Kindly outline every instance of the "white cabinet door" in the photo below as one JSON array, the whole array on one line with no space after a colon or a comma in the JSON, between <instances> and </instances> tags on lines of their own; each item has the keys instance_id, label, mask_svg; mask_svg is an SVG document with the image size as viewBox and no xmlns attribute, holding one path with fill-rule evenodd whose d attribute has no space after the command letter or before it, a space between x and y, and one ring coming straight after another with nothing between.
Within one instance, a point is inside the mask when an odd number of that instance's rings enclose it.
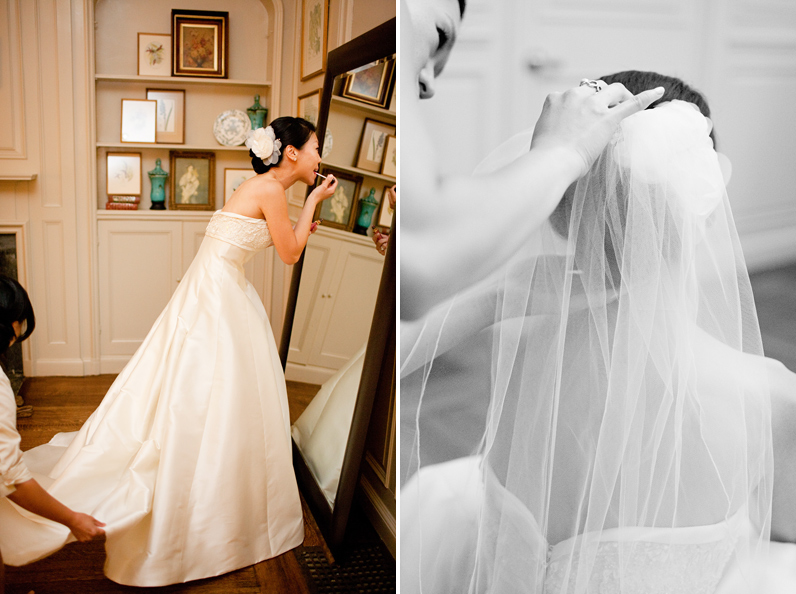
<instances>
[{"instance_id":1,"label":"white cabinet door","mask_svg":"<svg viewBox=\"0 0 796 594\"><path fill-rule=\"evenodd\" d=\"M328 288L340 250L340 241L317 234L311 238L306 248L300 287L296 305L288 359L292 363L303 365L310 365L310 354L315 351L313 347L318 331L318 327L329 301L327 297L329 293Z\"/></svg>"},{"instance_id":2,"label":"white cabinet door","mask_svg":"<svg viewBox=\"0 0 796 594\"><path fill-rule=\"evenodd\" d=\"M384 261L369 241L355 237L325 236L320 232L313 236L307 247L292 332L287 372L287 379L321 384L353 356L368 338Z\"/></svg>"},{"instance_id":3,"label":"white cabinet door","mask_svg":"<svg viewBox=\"0 0 796 594\"><path fill-rule=\"evenodd\" d=\"M182 273L181 258L181 223L176 221L127 221L109 220L99 222L99 261L101 350L100 373L116 373L120 371L144 339L155 320L169 300Z\"/></svg>"},{"instance_id":4,"label":"white cabinet door","mask_svg":"<svg viewBox=\"0 0 796 594\"><path fill-rule=\"evenodd\" d=\"M371 246L342 243L337 263L329 281L323 313L318 326L318 334L310 354L310 363L315 366L337 369L349 360L367 340L371 325L384 258Z\"/></svg>"}]
</instances>

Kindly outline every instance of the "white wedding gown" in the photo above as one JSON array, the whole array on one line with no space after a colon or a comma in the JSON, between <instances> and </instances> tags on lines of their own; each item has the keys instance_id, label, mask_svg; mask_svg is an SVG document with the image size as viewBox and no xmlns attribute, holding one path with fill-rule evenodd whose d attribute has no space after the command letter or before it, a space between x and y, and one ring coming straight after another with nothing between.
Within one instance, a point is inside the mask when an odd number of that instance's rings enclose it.
<instances>
[{"instance_id":1,"label":"white wedding gown","mask_svg":"<svg viewBox=\"0 0 796 594\"><path fill-rule=\"evenodd\" d=\"M292 436L331 508L334 508L335 501L352 422L363 367L366 348L366 343L359 351L322 385L319 391L292 427Z\"/></svg>"},{"instance_id":2,"label":"white wedding gown","mask_svg":"<svg viewBox=\"0 0 796 594\"><path fill-rule=\"evenodd\" d=\"M303 516L292 464L289 415L285 382L270 324L256 291L244 276L243 265L257 252L273 244L265 221L219 211L212 217L199 252L146 339L79 432L56 435L50 443L25 452L26 464L52 495L76 511L88 513L106 523L106 576L119 583L138 586L159 586L218 575L271 558L299 545L303 539ZM5 499L0 500L0 547L7 565L24 565L52 553L73 539L65 527L30 514Z\"/></svg>"},{"instance_id":3,"label":"white wedding gown","mask_svg":"<svg viewBox=\"0 0 796 594\"><path fill-rule=\"evenodd\" d=\"M405 592L461 593L469 590L481 518L492 515L491 507L499 508L505 522L509 518L514 532L523 535L526 550L533 550L545 568L543 592L547 594L562 594L575 589L568 572L577 573L577 562L568 568L571 554L582 555L583 538L593 536L594 542L587 591L591 593L684 594L787 594L796 586L796 545L770 542L771 551L755 567L742 569L736 565L733 552L738 541L746 537L752 528L741 511L725 521L710 525L675 528L617 528L595 535L581 535L552 545L547 542L537 522L523 503L501 485L492 472L481 470L482 459L473 456L424 467L410 479L402 491L401 507L403 518L401 543L402 561L409 570L402 573Z\"/></svg>"}]
</instances>

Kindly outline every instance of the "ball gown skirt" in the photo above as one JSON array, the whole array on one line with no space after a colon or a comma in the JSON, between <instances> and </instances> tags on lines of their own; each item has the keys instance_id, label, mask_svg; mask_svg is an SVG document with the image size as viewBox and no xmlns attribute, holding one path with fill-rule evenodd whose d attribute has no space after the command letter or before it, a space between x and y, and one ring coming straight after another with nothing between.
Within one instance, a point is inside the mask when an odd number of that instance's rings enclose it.
<instances>
[{"instance_id":1,"label":"ball gown skirt","mask_svg":"<svg viewBox=\"0 0 796 594\"><path fill-rule=\"evenodd\" d=\"M272 244L266 221L218 211L211 220L199 252L170 301L129 363L116 379L101 404L78 432L56 435L49 443L26 452L25 460L31 470L52 495L74 510L88 513L107 524L105 575L117 583L139 586L159 586L218 575L271 558L299 545L303 539L303 517L292 461L288 406L285 382L270 324L258 295L244 275L243 265L257 252ZM32 515L6 500L0 502L0 547L7 565L26 564L46 556L73 539L65 527Z\"/></svg>"}]
</instances>

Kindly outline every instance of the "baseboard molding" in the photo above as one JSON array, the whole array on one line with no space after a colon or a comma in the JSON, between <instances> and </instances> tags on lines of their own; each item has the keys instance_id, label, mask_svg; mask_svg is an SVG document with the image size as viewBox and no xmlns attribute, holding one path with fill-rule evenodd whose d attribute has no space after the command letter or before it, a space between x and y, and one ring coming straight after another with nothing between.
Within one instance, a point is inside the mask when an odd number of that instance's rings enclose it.
<instances>
[{"instance_id":1,"label":"baseboard molding","mask_svg":"<svg viewBox=\"0 0 796 594\"><path fill-rule=\"evenodd\" d=\"M101 360L94 358L86 360L83 361L84 369L84 376L93 376L101 374Z\"/></svg>"},{"instance_id":2,"label":"baseboard molding","mask_svg":"<svg viewBox=\"0 0 796 594\"><path fill-rule=\"evenodd\" d=\"M32 376L77 376L81 377L85 375L84 361L81 359L56 359L52 360L46 359L38 359L34 361L32 366L33 370Z\"/></svg>"},{"instance_id":3,"label":"baseboard molding","mask_svg":"<svg viewBox=\"0 0 796 594\"><path fill-rule=\"evenodd\" d=\"M388 508L379 496L376 490L371 484L365 474L360 475L360 482L363 504L363 510L382 540L391 552L394 558L396 555L396 519Z\"/></svg>"},{"instance_id":4,"label":"baseboard molding","mask_svg":"<svg viewBox=\"0 0 796 594\"><path fill-rule=\"evenodd\" d=\"M108 356L100 358L99 367L99 374L117 374L121 372L129 361L132 356L124 356L121 355L117 356Z\"/></svg>"},{"instance_id":5,"label":"baseboard molding","mask_svg":"<svg viewBox=\"0 0 796 594\"><path fill-rule=\"evenodd\" d=\"M294 381L320 385L327 381L337 371L331 369L292 363L288 362L285 372L285 378L289 381Z\"/></svg>"}]
</instances>

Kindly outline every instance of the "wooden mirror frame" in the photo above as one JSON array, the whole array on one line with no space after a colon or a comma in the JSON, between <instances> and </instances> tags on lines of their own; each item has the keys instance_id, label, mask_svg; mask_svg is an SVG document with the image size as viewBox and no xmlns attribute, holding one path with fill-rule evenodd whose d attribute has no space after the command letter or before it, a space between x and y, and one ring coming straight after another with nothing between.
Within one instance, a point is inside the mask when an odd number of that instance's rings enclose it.
<instances>
[{"instance_id":1,"label":"wooden mirror frame","mask_svg":"<svg viewBox=\"0 0 796 594\"><path fill-rule=\"evenodd\" d=\"M373 404L378 392L393 390L395 364L396 274L395 233L391 233L386 254L364 360L362 373L333 509L329 504L306 463L302 453L293 441L293 463L299 486L332 553L338 555L343 549L344 538L363 455ZM332 51L328 54L318 118L317 137L322 152L328 119L334 82L337 77L363 65L396 53L396 19L394 18ZM280 359L284 370L286 367L304 259L303 253L294 266L289 290L280 345Z\"/></svg>"}]
</instances>

